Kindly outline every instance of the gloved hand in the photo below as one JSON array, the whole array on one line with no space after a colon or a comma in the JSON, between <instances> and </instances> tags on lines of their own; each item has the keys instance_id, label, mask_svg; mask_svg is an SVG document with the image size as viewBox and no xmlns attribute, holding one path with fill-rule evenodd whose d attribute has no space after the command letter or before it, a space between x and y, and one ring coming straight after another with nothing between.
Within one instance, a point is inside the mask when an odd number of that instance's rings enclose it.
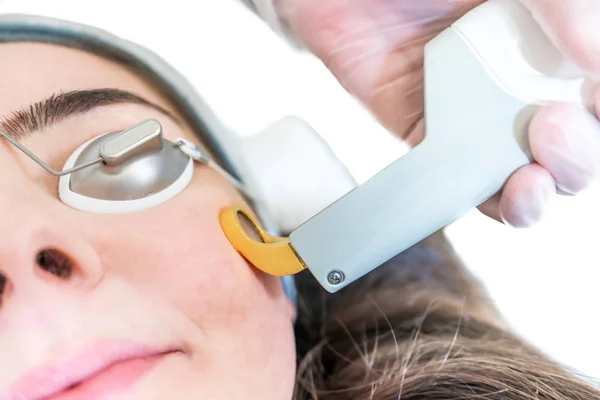
<instances>
[{"instance_id":1,"label":"gloved hand","mask_svg":"<svg viewBox=\"0 0 600 400\"><path fill-rule=\"evenodd\" d=\"M325 63L346 89L360 99L386 127L413 146L423 140L423 48L427 42L472 8L480 4L484 0L265 0L275 2L280 21ZM554 194L573 195L583 190L598 176L600 161L600 122L588 113L567 104L553 104L539 111L531 123L530 138L535 162L520 169L511 177L502 191L478 208L488 216L516 227L531 226L540 220L549 198ZM590 74L600 78L600 0L519 0L529 8L548 34L562 51ZM595 90L597 109L600 115L600 85Z\"/></svg>"}]
</instances>

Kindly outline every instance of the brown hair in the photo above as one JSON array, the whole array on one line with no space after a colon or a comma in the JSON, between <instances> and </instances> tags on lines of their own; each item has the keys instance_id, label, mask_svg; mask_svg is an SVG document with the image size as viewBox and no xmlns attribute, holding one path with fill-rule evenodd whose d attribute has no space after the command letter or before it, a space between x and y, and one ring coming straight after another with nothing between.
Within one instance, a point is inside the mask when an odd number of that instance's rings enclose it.
<instances>
[{"instance_id":1,"label":"brown hair","mask_svg":"<svg viewBox=\"0 0 600 400\"><path fill-rule=\"evenodd\" d=\"M309 275L298 276L299 315L296 327L299 361L295 400L342 400L425 399L434 400L467 399L600 399L600 391L589 382L553 361L510 331L480 285L467 271L442 232L438 232L338 293L331 295L320 288Z\"/></svg>"}]
</instances>

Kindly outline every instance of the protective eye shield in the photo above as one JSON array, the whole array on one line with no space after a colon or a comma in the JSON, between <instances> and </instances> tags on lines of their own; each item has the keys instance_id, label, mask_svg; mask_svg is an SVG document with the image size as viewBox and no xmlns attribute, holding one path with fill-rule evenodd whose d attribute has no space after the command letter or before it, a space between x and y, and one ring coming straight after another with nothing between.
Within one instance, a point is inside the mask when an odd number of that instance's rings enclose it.
<instances>
[{"instance_id":1,"label":"protective eye shield","mask_svg":"<svg viewBox=\"0 0 600 400\"><path fill-rule=\"evenodd\" d=\"M173 142L164 138L161 124L153 119L147 119L128 129L120 132L110 132L94 138L81 145L68 159L62 171L56 171L11 136L0 130L0 134L51 174L59 177L59 196L62 202L75 209L96 213L126 213L147 209L168 201L186 188L193 175L193 162L197 161L210 167L251 198L247 189L238 181L212 161L200 147L182 137Z\"/></svg>"}]
</instances>

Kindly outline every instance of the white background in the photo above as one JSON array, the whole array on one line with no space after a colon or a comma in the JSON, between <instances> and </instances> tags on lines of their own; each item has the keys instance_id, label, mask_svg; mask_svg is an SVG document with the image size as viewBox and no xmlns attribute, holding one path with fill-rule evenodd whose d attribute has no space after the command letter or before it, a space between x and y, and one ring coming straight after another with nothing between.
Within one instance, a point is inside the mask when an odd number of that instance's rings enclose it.
<instances>
[{"instance_id":1,"label":"white background","mask_svg":"<svg viewBox=\"0 0 600 400\"><path fill-rule=\"evenodd\" d=\"M176 1L160 2L134 1L2 0L0 11L23 11L76 20L98 26L154 49L186 74L225 123L244 135L258 131L282 116L293 114L304 118L327 140L342 161L346 163L360 183L406 152L406 148L391 137L352 99L336 83L319 62L307 55L297 54L271 33L269 29L233 0ZM555 198L543 224L523 232L510 229L488 219L475 211L448 228L448 234L467 264L484 282L497 304L517 330L543 350L559 360L594 378L600 378L600 353L597 309L600 299L598 283L600 262L598 233L600 190L596 187L575 198Z\"/></svg>"}]
</instances>

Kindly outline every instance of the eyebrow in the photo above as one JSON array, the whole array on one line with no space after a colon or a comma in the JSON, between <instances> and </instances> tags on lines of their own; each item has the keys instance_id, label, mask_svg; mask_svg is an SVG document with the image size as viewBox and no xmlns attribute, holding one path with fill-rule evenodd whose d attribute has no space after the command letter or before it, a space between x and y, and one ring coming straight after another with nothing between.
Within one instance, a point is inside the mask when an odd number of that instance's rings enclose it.
<instances>
[{"instance_id":1,"label":"eyebrow","mask_svg":"<svg viewBox=\"0 0 600 400\"><path fill-rule=\"evenodd\" d=\"M133 93L119 89L105 88L106 89L76 90L52 95L42 100L12 112L0 122L0 128L15 139L20 139L71 117L89 112L100 107L118 104L138 104L150 107L162 113L177 122L179 121L170 111Z\"/></svg>"}]
</instances>

